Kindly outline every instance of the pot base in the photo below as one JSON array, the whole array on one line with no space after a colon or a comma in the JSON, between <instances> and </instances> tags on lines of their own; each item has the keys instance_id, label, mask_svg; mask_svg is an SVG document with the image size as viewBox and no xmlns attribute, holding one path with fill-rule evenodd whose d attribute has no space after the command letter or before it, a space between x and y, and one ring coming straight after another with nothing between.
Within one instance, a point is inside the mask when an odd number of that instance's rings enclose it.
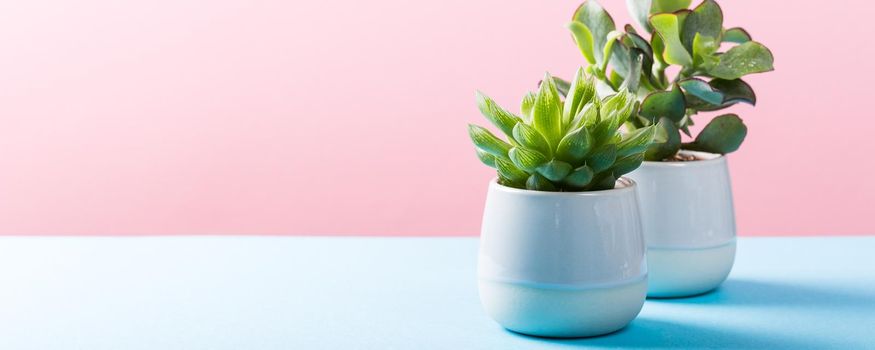
<instances>
[{"instance_id":1,"label":"pot base","mask_svg":"<svg viewBox=\"0 0 875 350\"><path fill-rule=\"evenodd\" d=\"M648 248L647 254L649 278L649 282L647 296L661 298L686 297L702 294L718 287L727 277L733 265L737 244L733 241L724 245L710 248L694 249Z\"/></svg>"},{"instance_id":2,"label":"pot base","mask_svg":"<svg viewBox=\"0 0 875 350\"><path fill-rule=\"evenodd\" d=\"M625 327L641 310L647 290L647 279L643 278L637 281L617 286L585 289L576 289L554 288L484 280L479 281L480 299L487 314L504 327L515 332L535 336L561 338L589 337L611 333Z\"/></svg>"}]
</instances>

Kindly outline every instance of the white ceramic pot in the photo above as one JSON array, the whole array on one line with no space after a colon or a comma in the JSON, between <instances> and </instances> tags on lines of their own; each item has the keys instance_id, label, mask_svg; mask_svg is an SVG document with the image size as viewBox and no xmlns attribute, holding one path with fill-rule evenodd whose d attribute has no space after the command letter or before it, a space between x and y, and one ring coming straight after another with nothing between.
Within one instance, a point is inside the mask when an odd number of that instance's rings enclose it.
<instances>
[{"instance_id":1,"label":"white ceramic pot","mask_svg":"<svg viewBox=\"0 0 875 350\"><path fill-rule=\"evenodd\" d=\"M734 262L736 243L735 223L731 188L726 157L708 153L683 151L704 160L681 162L644 162L641 167L628 175L637 182L641 206L644 232L648 250L649 283L648 297L682 297L700 294L714 289L726 279Z\"/></svg>"},{"instance_id":2,"label":"white ceramic pot","mask_svg":"<svg viewBox=\"0 0 875 350\"><path fill-rule=\"evenodd\" d=\"M481 302L487 314L507 329L524 334L549 337L583 337L605 334L621 329L637 316L646 298L647 272L644 244L634 181L621 179L614 190L570 193L528 191L501 186L494 180L490 183L483 220L479 261L479 287Z\"/></svg>"}]
</instances>

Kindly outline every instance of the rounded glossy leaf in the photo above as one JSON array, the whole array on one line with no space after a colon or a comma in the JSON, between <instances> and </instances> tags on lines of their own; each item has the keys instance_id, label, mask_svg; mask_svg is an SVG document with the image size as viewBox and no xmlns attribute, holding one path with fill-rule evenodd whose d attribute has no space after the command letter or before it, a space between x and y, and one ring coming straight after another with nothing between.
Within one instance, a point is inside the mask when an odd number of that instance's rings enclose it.
<instances>
[{"instance_id":1,"label":"rounded glossy leaf","mask_svg":"<svg viewBox=\"0 0 875 350\"><path fill-rule=\"evenodd\" d=\"M727 29L723 32L722 42L728 42L742 44L752 40L750 35L745 29L738 27Z\"/></svg>"},{"instance_id":2,"label":"rounded glossy leaf","mask_svg":"<svg viewBox=\"0 0 875 350\"><path fill-rule=\"evenodd\" d=\"M743 44L733 47L721 56L718 64L706 72L714 77L729 80L734 80L749 74L765 72L774 70L773 65L773 56L769 49L758 42L750 41Z\"/></svg>"},{"instance_id":3,"label":"rounded glossy leaf","mask_svg":"<svg viewBox=\"0 0 875 350\"><path fill-rule=\"evenodd\" d=\"M665 142L651 144L645 154L645 159L652 161L660 161L674 156L681 149L681 139L680 132L676 125L672 121L667 118L661 118L656 126L661 129L666 136Z\"/></svg>"},{"instance_id":4,"label":"rounded glossy leaf","mask_svg":"<svg viewBox=\"0 0 875 350\"><path fill-rule=\"evenodd\" d=\"M685 149L722 154L730 153L738 149L746 136L747 132L747 128L736 114L726 114L714 118L698 135L693 143L683 145Z\"/></svg>"},{"instance_id":5,"label":"rounded glossy leaf","mask_svg":"<svg viewBox=\"0 0 875 350\"><path fill-rule=\"evenodd\" d=\"M679 86L683 89L687 96L694 96L713 105L719 105L723 103L724 96L720 91L715 89L708 83L703 80L695 78L689 78L679 82Z\"/></svg>"},{"instance_id":6,"label":"rounded glossy leaf","mask_svg":"<svg viewBox=\"0 0 875 350\"><path fill-rule=\"evenodd\" d=\"M608 40L608 34L616 29L614 21L604 8L594 0L586 0L578 7L573 16L573 20L584 24L589 30L593 39L593 56L595 63L600 65L604 60L604 55L603 51Z\"/></svg>"},{"instance_id":7,"label":"rounded glossy leaf","mask_svg":"<svg viewBox=\"0 0 875 350\"><path fill-rule=\"evenodd\" d=\"M662 40L665 46L665 50L663 53L663 58L666 62L687 67L692 65L693 61L689 53L684 47L680 39L680 25L678 15L671 13L653 15L650 19L650 23Z\"/></svg>"},{"instance_id":8,"label":"rounded glossy leaf","mask_svg":"<svg viewBox=\"0 0 875 350\"><path fill-rule=\"evenodd\" d=\"M682 27L681 39L684 46L689 52L693 52L693 43L694 39L697 34L713 38L721 38L723 27L723 13L719 5L713 0L705 0L692 11L687 17L683 23Z\"/></svg>"},{"instance_id":9,"label":"rounded glossy leaf","mask_svg":"<svg viewBox=\"0 0 875 350\"><path fill-rule=\"evenodd\" d=\"M680 122L685 115L686 109L686 103L684 95L677 84L671 91L659 91L652 93L645 98L641 105L639 114L653 123L662 117L666 117L675 122Z\"/></svg>"}]
</instances>

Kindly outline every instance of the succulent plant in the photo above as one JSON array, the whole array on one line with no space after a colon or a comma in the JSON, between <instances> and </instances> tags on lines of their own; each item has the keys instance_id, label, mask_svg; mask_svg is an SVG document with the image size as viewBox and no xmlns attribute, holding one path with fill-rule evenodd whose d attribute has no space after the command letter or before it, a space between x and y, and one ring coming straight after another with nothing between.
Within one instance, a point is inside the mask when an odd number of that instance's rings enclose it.
<instances>
[{"instance_id":1,"label":"succulent plant","mask_svg":"<svg viewBox=\"0 0 875 350\"><path fill-rule=\"evenodd\" d=\"M511 113L499 106L489 97L479 92L476 97L479 109L484 116L506 135L507 141L502 140L484 127L469 124L469 134L475 146L479 159L487 165L497 169L499 181L504 186L541 191L588 191L612 189L619 177L637 168L643 162L645 152L653 142L665 142L665 137L657 126L643 127L622 136L618 130L637 109L638 103L627 89L601 99L596 96L594 79L580 68L568 88L567 97L563 100L552 77L546 73L536 93L530 93L522 100L520 116Z\"/></svg>"},{"instance_id":2,"label":"succulent plant","mask_svg":"<svg viewBox=\"0 0 875 350\"><path fill-rule=\"evenodd\" d=\"M630 25L626 25L623 32L617 31L613 19L595 0L587 0L574 12L573 21L567 25L579 49L589 64L586 70L598 79L600 87L614 91L624 88L631 90L640 99L640 107L628 121L629 127L634 128L659 124L668 134L668 142L653 145L645 157L649 160L660 160L672 157L681 149L694 150L724 154L737 150L747 134L747 128L736 114L725 114L713 118L692 142L681 143L680 131L691 137L689 127L693 125L692 117L700 112L709 112L724 109L740 102L755 105L756 97L750 85L741 79L745 75L773 71L773 57L768 48L752 39L748 32L741 28L723 28L723 11L714 0L705 0L693 9L688 9L692 0L626 0L631 14L650 37L649 41ZM670 80L665 70L672 65L678 66L678 73ZM564 91L569 82L557 81L560 91ZM722 46L731 46L727 51L719 52Z\"/></svg>"}]
</instances>

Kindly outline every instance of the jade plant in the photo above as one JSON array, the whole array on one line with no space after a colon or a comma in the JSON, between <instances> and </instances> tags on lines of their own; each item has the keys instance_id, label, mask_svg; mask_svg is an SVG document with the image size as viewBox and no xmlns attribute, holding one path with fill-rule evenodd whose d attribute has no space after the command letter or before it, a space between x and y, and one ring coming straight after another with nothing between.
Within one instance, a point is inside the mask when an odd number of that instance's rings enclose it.
<instances>
[{"instance_id":1,"label":"jade plant","mask_svg":"<svg viewBox=\"0 0 875 350\"><path fill-rule=\"evenodd\" d=\"M689 128L694 124L692 117L701 112L719 111L738 103L756 104L756 97L750 85L740 78L750 74L773 71L773 55L766 46L753 40L746 30L736 27L725 29L721 7L714 0L705 0L690 10L691 0L627 0L628 9L643 30L639 32L631 24L618 31L611 16L595 0L587 0L574 12L573 21L567 25L579 49L588 63L587 71L598 80L600 88L610 91L629 89L640 101L640 106L628 120L626 126L631 130L647 126L658 125L666 131L667 142L651 146L646 155L647 160L671 160L681 149L723 154L737 150L746 136L747 128L736 114L724 114L713 118L691 142L682 143L680 131L692 138ZM559 81L560 91L569 84Z\"/></svg>"},{"instance_id":2,"label":"jade plant","mask_svg":"<svg viewBox=\"0 0 875 350\"><path fill-rule=\"evenodd\" d=\"M480 92L476 94L478 106L482 114L506 136L506 142L482 126L469 125L469 134L475 146L479 159L487 165L497 169L499 183L505 186L538 191L589 191L613 189L617 179L641 165L646 151L653 142L665 142L665 137L658 127L646 126L624 135L618 131L639 106L635 98L626 88L603 99L597 98L594 77L585 74L583 69L579 69L574 79L569 84L566 98L562 98L552 77L546 73L537 92L527 94L521 104L521 113L516 115L502 108L493 100Z\"/></svg>"}]
</instances>

